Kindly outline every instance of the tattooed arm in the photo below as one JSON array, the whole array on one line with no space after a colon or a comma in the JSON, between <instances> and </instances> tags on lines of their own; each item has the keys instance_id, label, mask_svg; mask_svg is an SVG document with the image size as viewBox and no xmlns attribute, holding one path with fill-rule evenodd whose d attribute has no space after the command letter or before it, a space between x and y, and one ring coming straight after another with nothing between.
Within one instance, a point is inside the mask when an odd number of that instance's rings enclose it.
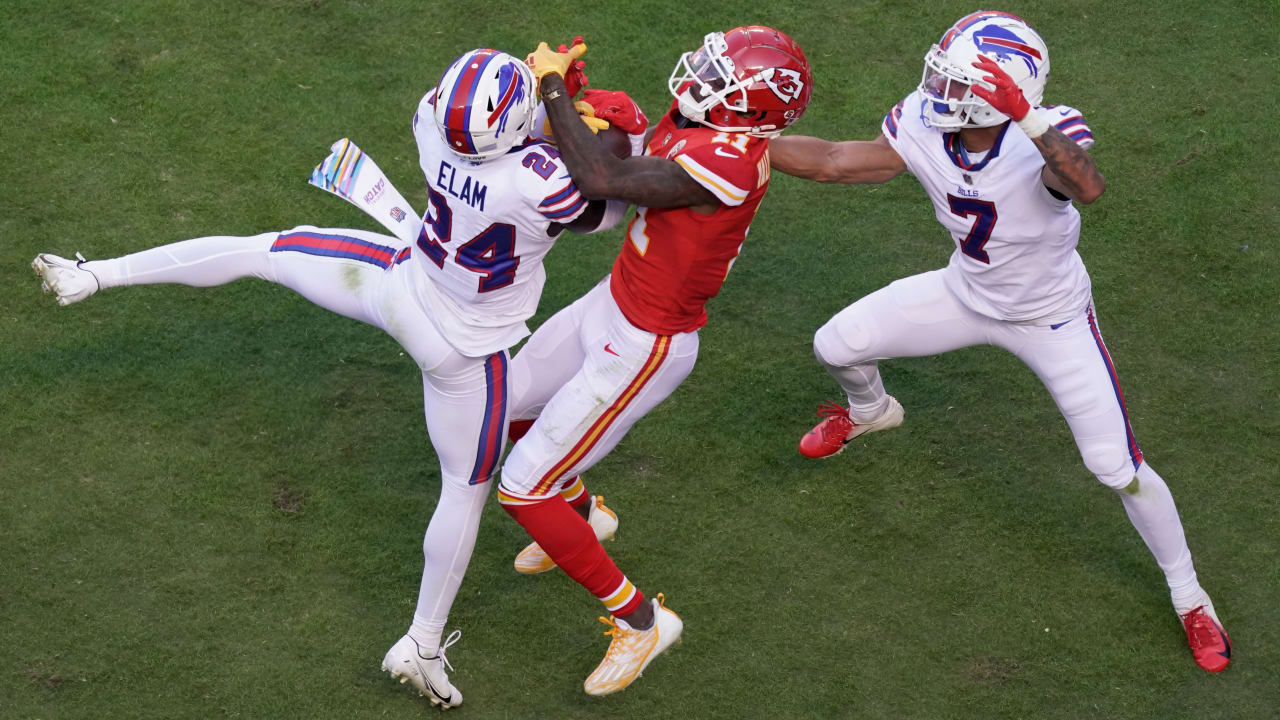
<instances>
[{"instance_id":1,"label":"tattooed arm","mask_svg":"<svg viewBox=\"0 0 1280 720\"><path fill-rule=\"evenodd\" d=\"M1093 203L1105 191L1105 181L1088 152L1056 128L1051 127L1033 141L1046 161L1042 176L1045 185L1074 200L1083 204Z\"/></svg>"},{"instance_id":2,"label":"tattooed arm","mask_svg":"<svg viewBox=\"0 0 1280 720\"><path fill-rule=\"evenodd\" d=\"M693 207L703 212L711 212L721 203L711 192L695 181L675 162L660 157L642 156L620 159L607 151L580 120L564 88L563 79L551 72L540 80L540 89L561 155L580 192L590 199L611 198L646 207Z\"/></svg>"},{"instance_id":3,"label":"tattooed arm","mask_svg":"<svg viewBox=\"0 0 1280 720\"><path fill-rule=\"evenodd\" d=\"M972 93L990 103L993 108L1006 115L1023 130L1038 148L1046 163L1042 176L1045 184L1054 190L1084 204L1091 203L1101 195L1105 188L1105 182L1089 154L1075 142L1051 125L1032 108L1018 84L990 57L981 54L972 66L987 73L982 79L990 88L978 83L971 86Z\"/></svg>"}]
</instances>

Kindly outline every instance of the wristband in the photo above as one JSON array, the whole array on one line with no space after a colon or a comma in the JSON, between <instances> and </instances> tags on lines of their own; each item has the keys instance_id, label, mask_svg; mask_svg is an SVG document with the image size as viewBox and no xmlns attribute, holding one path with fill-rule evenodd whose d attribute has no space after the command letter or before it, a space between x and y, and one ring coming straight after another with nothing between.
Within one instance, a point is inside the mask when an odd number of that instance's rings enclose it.
<instances>
[{"instance_id":1,"label":"wristband","mask_svg":"<svg viewBox=\"0 0 1280 720\"><path fill-rule=\"evenodd\" d=\"M551 101L559 98L562 94L561 90L557 89L554 89L550 91L541 95L543 101Z\"/></svg>"},{"instance_id":2,"label":"wristband","mask_svg":"<svg viewBox=\"0 0 1280 720\"><path fill-rule=\"evenodd\" d=\"M1033 139L1040 137L1049 129L1050 125L1033 107L1021 120L1015 122L1021 128L1028 138Z\"/></svg>"}]
</instances>

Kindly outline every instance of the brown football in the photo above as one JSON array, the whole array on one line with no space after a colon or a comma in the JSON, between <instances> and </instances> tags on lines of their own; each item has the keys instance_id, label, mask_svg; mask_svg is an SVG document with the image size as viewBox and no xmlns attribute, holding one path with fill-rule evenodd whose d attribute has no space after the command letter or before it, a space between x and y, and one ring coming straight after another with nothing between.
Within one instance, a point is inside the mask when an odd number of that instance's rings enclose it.
<instances>
[{"instance_id":1,"label":"brown football","mask_svg":"<svg viewBox=\"0 0 1280 720\"><path fill-rule=\"evenodd\" d=\"M609 152L620 158L626 158L630 156L631 152L630 138L626 132L616 127L610 125L610 127L597 133L597 138Z\"/></svg>"}]
</instances>

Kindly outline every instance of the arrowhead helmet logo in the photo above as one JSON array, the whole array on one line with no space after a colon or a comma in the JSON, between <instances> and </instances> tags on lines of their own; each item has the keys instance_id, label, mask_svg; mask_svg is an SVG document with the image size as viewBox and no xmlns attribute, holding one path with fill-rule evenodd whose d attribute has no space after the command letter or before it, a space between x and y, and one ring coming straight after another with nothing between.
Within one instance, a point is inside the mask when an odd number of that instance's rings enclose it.
<instances>
[{"instance_id":1,"label":"arrowhead helmet logo","mask_svg":"<svg viewBox=\"0 0 1280 720\"><path fill-rule=\"evenodd\" d=\"M799 72L793 69L785 68L769 68L761 73L759 77L783 102L788 103L798 100L804 89L804 83Z\"/></svg>"}]
</instances>

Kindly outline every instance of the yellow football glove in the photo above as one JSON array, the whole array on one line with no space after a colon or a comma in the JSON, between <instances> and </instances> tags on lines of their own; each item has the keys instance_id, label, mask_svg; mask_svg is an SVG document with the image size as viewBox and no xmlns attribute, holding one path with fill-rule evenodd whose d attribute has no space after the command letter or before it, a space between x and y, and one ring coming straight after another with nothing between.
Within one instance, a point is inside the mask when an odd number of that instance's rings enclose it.
<instances>
[{"instance_id":1,"label":"yellow football glove","mask_svg":"<svg viewBox=\"0 0 1280 720\"><path fill-rule=\"evenodd\" d=\"M568 70L570 65L587 50L586 44L578 44L568 48L567 52L554 52L546 42L541 42L535 51L528 55L526 61L536 78L540 81L542 77L549 73L554 73L563 77Z\"/></svg>"},{"instance_id":2,"label":"yellow football glove","mask_svg":"<svg viewBox=\"0 0 1280 720\"><path fill-rule=\"evenodd\" d=\"M600 118L595 117L594 107L585 101L574 101L574 107L578 112L582 121L586 124L593 134L597 134L601 130L607 129L611 126L609 122ZM549 139L554 137L552 128L549 119L544 119L543 130L544 133Z\"/></svg>"}]
</instances>

